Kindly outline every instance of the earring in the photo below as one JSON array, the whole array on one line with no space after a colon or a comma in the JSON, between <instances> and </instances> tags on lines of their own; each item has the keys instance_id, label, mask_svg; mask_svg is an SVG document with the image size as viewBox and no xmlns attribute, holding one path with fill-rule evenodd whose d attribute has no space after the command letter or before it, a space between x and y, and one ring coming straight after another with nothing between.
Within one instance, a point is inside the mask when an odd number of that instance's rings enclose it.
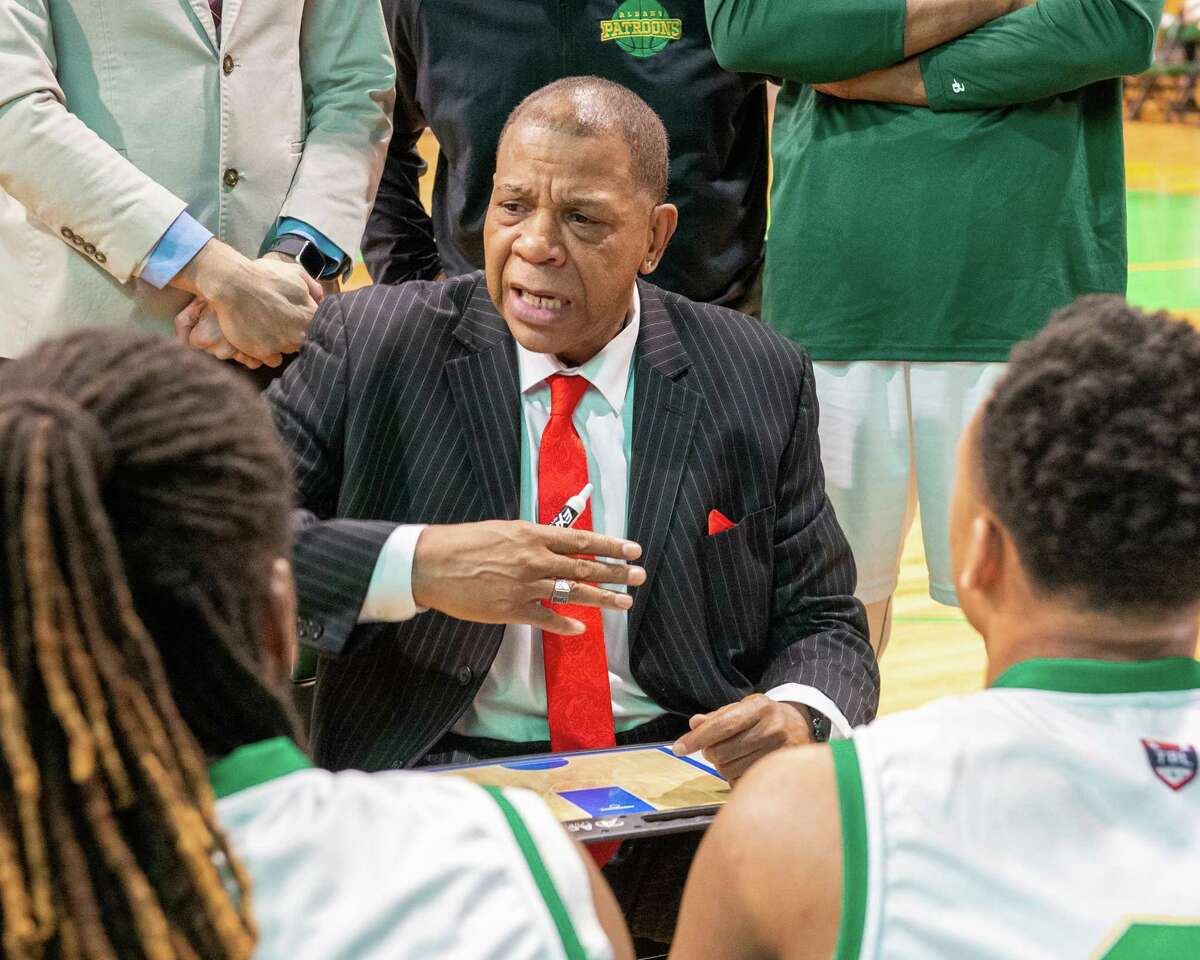
<instances>
[{"instance_id":1,"label":"earring","mask_svg":"<svg viewBox=\"0 0 1200 960\"><path fill-rule=\"evenodd\" d=\"M655 261L651 258L647 258L645 261L645 265L648 267L653 267Z\"/></svg>"}]
</instances>

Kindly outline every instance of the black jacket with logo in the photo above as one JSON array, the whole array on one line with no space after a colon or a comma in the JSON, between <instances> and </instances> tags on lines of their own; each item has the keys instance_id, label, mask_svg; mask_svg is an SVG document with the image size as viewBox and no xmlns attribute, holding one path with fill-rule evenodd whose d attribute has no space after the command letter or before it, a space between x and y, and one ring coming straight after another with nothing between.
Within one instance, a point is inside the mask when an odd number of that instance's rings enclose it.
<instances>
[{"instance_id":1,"label":"black jacket with logo","mask_svg":"<svg viewBox=\"0 0 1200 960\"><path fill-rule=\"evenodd\" d=\"M762 78L729 73L719 66L711 49L702 0L426 0L382 0L397 63L395 126L387 163L363 244L367 265L376 282L391 283L466 273L483 266L482 228L489 200L497 139L510 110L529 93L560 77L591 74L617 81L637 92L661 116L671 140L670 200L680 208L680 227L652 280L693 300L738 305L745 300L761 268L765 230L768 157L765 87ZM415 144L428 127L440 143L431 221L419 199L418 180L424 168Z\"/></svg>"}]
</instances>

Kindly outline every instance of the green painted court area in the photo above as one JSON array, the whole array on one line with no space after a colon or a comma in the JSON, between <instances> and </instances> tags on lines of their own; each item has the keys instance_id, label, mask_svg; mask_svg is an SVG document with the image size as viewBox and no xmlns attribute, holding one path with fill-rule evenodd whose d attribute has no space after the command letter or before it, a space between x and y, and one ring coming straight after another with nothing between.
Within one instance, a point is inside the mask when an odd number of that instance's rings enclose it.
<instances>
[{"instance_id":1,"label":"green painted court area","mask_svg":"<svg viewBox=\"0 0 1200 960\"><path fill-rule=\"evenodd\" d=\"M1200 194L1183 194L1134 190L1128 194L1130 272L1128 294L1130 301L1149 307L1194 312L1200 311ZM1200 168L1200 154L1195 162Z\"/></svg>"}]
</instances>

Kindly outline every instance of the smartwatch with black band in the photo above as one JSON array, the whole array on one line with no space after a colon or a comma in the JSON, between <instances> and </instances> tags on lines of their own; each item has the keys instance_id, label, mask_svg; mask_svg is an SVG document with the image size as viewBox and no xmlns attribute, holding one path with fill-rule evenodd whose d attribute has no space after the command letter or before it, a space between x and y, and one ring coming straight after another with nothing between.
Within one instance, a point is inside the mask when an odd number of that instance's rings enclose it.
<instances>
[{"instance_id":1,"label":"smartwatch with black band","mask_svg":"<svg viewBox=\"0 0 1200 960\"><path fill-rule=\"evenodd\" d=\"M315 279L320 279L326 268L326 258L316 244L304 237L294 234L285 234L278 237L271 246L269 252L281 253L290 257L301 265L308 274Z\"/></svg>"}]
</instances>

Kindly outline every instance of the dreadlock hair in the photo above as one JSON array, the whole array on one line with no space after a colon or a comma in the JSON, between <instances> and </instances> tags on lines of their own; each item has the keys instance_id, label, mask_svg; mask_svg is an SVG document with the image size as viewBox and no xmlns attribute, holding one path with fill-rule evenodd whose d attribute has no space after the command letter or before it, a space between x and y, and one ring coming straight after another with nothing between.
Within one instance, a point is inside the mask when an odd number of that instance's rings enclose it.
<instances>
[{"instance_id":1,"label":"dreadlock hair","mask_svg":"<svg viewBox=\"0 0 1200 960\"><path fill-rule=\"evenodd\" d=\"M0 921L4 957L73 960L224 960L250 957L256 941L248 879L219 828L207 775L208 759L257 740L297 733L288 700L263 678L259 637L268 591L270 560L287 550L288 473L262 401L218 363L157 338L108 331L83 331L51 342L0 369Z\"/></svg>"},{"instance_id":2,"label":"dreadlock hair","mask_svg":"<svg viewBox=\"0 0 1200 960\"><path fill-rule=\"evenodd\" d=\"M1007 370L984 407L979 434L980 461L987 498L1011 534L1034 587L1069 598L1086 609L1152 616L1200 601L1200 332L1164 313L1148 314L1127 305L1122 297L1090 295L1057 312L1038 336L1014 349Z\"/></svg>"}]
</instances>

